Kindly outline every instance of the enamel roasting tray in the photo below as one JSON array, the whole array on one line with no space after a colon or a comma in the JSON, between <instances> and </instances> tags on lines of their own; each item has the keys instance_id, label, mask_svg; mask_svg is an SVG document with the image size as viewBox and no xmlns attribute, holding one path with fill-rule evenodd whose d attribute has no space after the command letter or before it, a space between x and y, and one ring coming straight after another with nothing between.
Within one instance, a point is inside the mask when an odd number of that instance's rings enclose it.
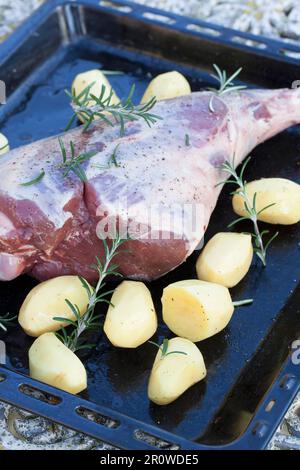
<instances>
[{"instance_id":1,"label":"enamel roasting tray","mask_svg":"<svg viewBox=\"0 0 300 470\"><path fill-rule=\"evenodd\" d=\"M124 449L264 449L268 443L300 387L300 365L291 360L292 343L300 334L299 243L300 224L280 229L280 234L270 249L267 268L263 269L254 263L248 275L232 292L234 299L255 298L252 306L237 309L230 324L224 331L200 344L208 370L207 379L194 386L174 403L160 408L147 400L147 382L156 351L148 343L134 351L112 348L101 332L96 336L97 348L82 356L88 371L88 389L79 396L73 396L28 378L27 352L32 341L17 325L0 337L7 345L7 364L0 367L0 399ZM14 147L61 132L69 120L70 108L64 89L69 88L75 75L87 69L100 68L124 71L124 75L109 77L119 97L126 97L132 83L136 83L136 100L140 99L152 76L176 68L188 78L194 91L214 83L209 75L213 62L231 72L242 66L241 80L249 87L290 87L294 81L300 79L300 47L243 33L126 2L83 1L48 1L0 47L0 78L7 84L8 103L0 108L0 128ZM255 149L247 171L247 179L273 176L286 177L300 182L300 128L295 126ZM26 293L36 284L27 275L12 282L0 284L0 312L17 313ZM228 186L223 190L206 235L206 240L218 231L224 231L233 217L229 194L232 188ZM195 276L195 264L198 254L194 253L187 262L168 275L150 285L159 314L161 291L168 283ZM171 334L161 322L155 341Z\"/></svg>"}]
</instances>

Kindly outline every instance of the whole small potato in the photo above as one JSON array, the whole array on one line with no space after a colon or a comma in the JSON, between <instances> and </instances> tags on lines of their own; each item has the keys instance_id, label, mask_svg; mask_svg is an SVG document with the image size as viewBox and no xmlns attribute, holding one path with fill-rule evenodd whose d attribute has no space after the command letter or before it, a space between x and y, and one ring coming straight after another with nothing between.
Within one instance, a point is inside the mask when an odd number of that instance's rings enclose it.
<instances>
[{"instance_id":1,"label":"whole small potato","mask_svg":"<svg viewBox=\"0 0 300 470\"><path fill-rule=\"evenodd\" d=\"M10 149L8 140L4 134L0 133L0 155L7 153Z\"/></svg>"},{"instance_id":2,"label":"whole small potato","mask_svg":"<svg viewBox=\"0 0 300 470\"><path fill-rule=\"evenodd\" d=\"M195 279L175 282L169 285L164 289L162 299L162 307L163 319L171 331L179 336L186 338L194 342L200 341L210 337L216 334L225 328L231 319L234 309L230 294L227 288L221 285Z\"/></svg>"},{"instance_id":3,"label":"whole small potato","mask_svg":"<svg viewBox=\"0 0 300 470\"><path fill-rule=\"evenodd\" d=\"M104 330L109 340L114 346L126 348L136 348L151 338L157 330L157 318L150 292L148 288L142 282L132 281L123 281L114 291L104 324Z\"/></svg>"},{"instance_id":4,"label":"whole small potato","mask_svg":"<svg viewBox=\"0 0 300 470\"><path fill-rule=\"evenodd\" d=\"M108 97L112 89L112 87L106 76L98 69L94 69L78 74L75 78L72 85L72 89L77 97L86 87L94 82L94 85L90 88L90 93L98 97L100 96L103 84L106 88L104 98L108 98ZM116 94L114 90L111 99L111 104L116 104L120 102L120 100ZM95 101L93 100L88 101L88 107L94 106ZM84 122L83 118L79 114L79 119ZM97 116L95 119L99 119Z\"/></svg>"},{"instance_id":5,"label":"whole small potato","mask_svg":"<svg viewBox=\"0 0 300 470\"><path fill-rule=\"evenodd\" d=\"M173 98L190 94L191 93L191 89L189 84L185 77L180 73L176 71L170 71L172 72L163 73L152 79L145 92L142 98L141 103L142 104L146 103L155 97L157 101L170 99Z\"/></svg>"},{"instance_id":6,"label":"whole small potato","mask_svg":"<svg viewBox=\"0 0 300 470\"><path fill-rule=\"evenodd\" d=\"M77 356L69 349L56 337L54 333L45 333L36 339L29 350L29 364L30 376L35 379L63 390L73 394L76 394L87 388L87 374L84 366Z\"/></svg>"},{"instance_id":7,"label":"whole small potato","mask_svg":"<svg viewBox=\"0 0 300 470\"><path fill-rule=\"evenodd\" d=\"M219 284L229 288L238 284L247 273L250 267L252 261L253 255L252 239L250 234L227 232L220 232L213 236L206 245L200 255L197 261L196 266L197 275L198 279Z\"/></svg>"},{"instance_id":8,"label":"whole small potato","mask_svg":"<svg viewBox=\"0 0 300 470\"><path fill-rule=\"evenodd\" d=\"M168 341L167 355L162 356L161 348L157 354L152 369L148 386L148 396L151 401L159 405L167 405L175 400L194 384L202 380L206 375L206 368L202 354L194 343L184 338L177 337Z\"/></svg>"},{"instance_id":9,"label":"whole small potato","mask_svg":"<svg viewBox=\"0 0 300 470\"><path fill-rule=\"evenodd\" d=\"M263 211L258 215L258 220L260 220L272 224L278 224L287 225L294 224L300 221L300 185L287 179L279 178L265 178L247 183L246 188L246 193L252 205L255 192L256 194L256 208L258 212L271 204L275 204ZM232 201L234 211L240 216L244 216L246 213L244 205L244 200L239 194L235 194Z\"/></svg>"},{"instance_id":10,"label":"whole small potato","mask_svg":"<svg viewBox=\"0 0 300 470\"><path fill-rule=\"evenodd\" d=\"M67 299L79 308L81 315L86 312L89 299L87 291L83 286L78 276L70 276L57 277L43 282L33 288L26 297L20 309L18 319L19 323L23 329L28 335L36 337L46 332L56 331L67 324L66 322L53 321L53 317L61 317L75 320L74 315L64 299ZM92 286L90 288L92 293Z\"/></svg>"}]
</instances>

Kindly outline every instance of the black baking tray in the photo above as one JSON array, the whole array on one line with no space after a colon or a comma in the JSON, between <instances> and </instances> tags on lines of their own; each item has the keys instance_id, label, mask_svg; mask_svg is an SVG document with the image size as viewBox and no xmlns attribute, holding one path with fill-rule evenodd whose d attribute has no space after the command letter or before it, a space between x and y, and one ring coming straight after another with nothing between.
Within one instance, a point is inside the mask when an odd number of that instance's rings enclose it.
<instances>
[{"instance_id":1,"label":"black baking tray","mask_svg":"<svg viewBox=\"0 0 300 470\"><path fill-rule=\"evenodd\" d=\"M254 261L249 274L231 293L235 299L254 297L254 305L237 309L229 326L216 336L199 343L208 369L207 379L194 386L174 403L161 408L147 400L147 383L155 352L152 345L146 344L133 351L113 348L101 332L96 336L97 348L82 357L88 369L88 390L79 396L74 396L28 378L27 351L32 341L16 326L0 337L7 345L7 363L0 368L0 399L98 438L120 448L135 449L259 449L265 448L300 387L300 367L291 354L294 340L300 336L299 242L300 224L280 229L280 233L270 249L267 268L263 269ZM186 75L194 91L213 84L210 74L213 62L233 73L237 67L244 67L240 78L249 87L289 87L300 78L299 46L258 37L126 2L105 2L82 0L77 2L47 1L8 41L0 46L0 78L7 83L8 103L0 108L0 129L8 138L13 148L63 131L71 113L64 89L69 87L76 73L92 68L119 70L126 73L109 77L119 96L125 97L132 83L136 84L136 101L140 98L152 76L175 68ZM278 135L253 151L253 157L247 171L247 179L275 176L286 177L300 182L300 129L296 126ZM16 313L26 294L36 282L26 275L12 282L0 284L0 311ZM181 267L150 285L159 315L162 288L171 282L195 276L195 263L198 253L194 253ZM206 234L206 241L217 231L223 231L233 218L228 187L224 188ZM155 340L159 341L170 333L161 322Z\"/></svg>"}]
</instances>

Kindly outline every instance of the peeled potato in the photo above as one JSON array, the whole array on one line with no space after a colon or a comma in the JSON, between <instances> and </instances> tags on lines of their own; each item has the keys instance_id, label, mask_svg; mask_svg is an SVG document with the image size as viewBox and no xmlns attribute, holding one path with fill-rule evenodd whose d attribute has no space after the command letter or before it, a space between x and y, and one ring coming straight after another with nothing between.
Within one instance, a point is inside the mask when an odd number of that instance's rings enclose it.
<instances>
[{"instance_id":1,"label":"peeled potato","mask_svg":"<svg viewBox=\"0 0 300 470\"><path fill-rule=\"evenodd\" d=\"M91 88L89 92L97 97L100 96L103 84L106 88L104 98L104 99L108 97L111 91L112 87L105 75L98 69L90 70L89 71L78 74L75 78L72 85L72 90L74 90L76 97L89 85L95 82ZM120 100L114 91L111 98L111 104L116 104L120 102ZM95 103L92 99L88 104L89 107L94 105ZM84 122L83 118L79 115L80 121ZM99 119L97 116L95 119Z\"/></svg>"},{"instance_id":2,"label":"peeled potato","mask_svg":"<svg viewBox=\"0 0 300 470\"><path fill-rule=\"evenodd\" d=\"M175 71L164 73L159 75L153 79L148 86L142 98L141 103L142 104L146 103L155 97L157 101L170 99L173 98L190 94L191 93L191 89L189 84L185 77L180 73Z\"/></svg>"},{"instance_id":3,"label":"peeled potato","mask_svg":"<svg viewBox=\"0 0 300 470\"><path fill-rule=\"evenodd\" d=\"M87 291L83 286L78 276L61 276L43 282L34 287L28 294L23 303L20 310L18 319L19 323L23 329L28 335L36 337L46 332L55 331L68 324L54 320L53 317L62 317L70 319L75 319L74 315L64 299L67 299L79 308L81 315L86 312L89 299Z\"/></svg>"},{"instance_id":4,"label":"peeled potato","mask_svg":"<svg viewBox=\"0 0 300 470\"><path fill-rule=\"evenodd\" d=\"M76 394L87 388L87 374L84 366L77 356L69 349L56 337L54 333L45 333L35 340L29 351L29 364L30 376L35 379L63 390L73 394Z\"/></svg>"},{"instance_id":5,"label":"peeled potato","mask_svg":"<svg viewBox=\"0 0 300 470\"><path fill-rule=\"evenodd\" d=\"M232 287L239 283L243 277L247 274L251 264L253 256L253 251L251 235L247 234L228 232L220 232L210 239L204 248L199 257L196 264L196 268L198 279L215 283L220 284L226 287Z\"/></svg>"},{"instance_id":6,"label":"peeled potato","mask_svg":"<svg viewBox=\"0 0 300 470\"><path fill-rule=\"evenodd\" d=\"M8 140L5 135L0 133L0 155L7 153L10 149Z\"/></svg>"},{"instance_id":7,"label":"peeled potato","mask_svg":"<svg viewBox=\"0 0 300 470\"><path fill-rule=\"evenodd\" d=\"M114 346L126 348L135 348L144 343L153 336L157 328L157 318L150 292L148 288L141 282L131 281L123 281L115 290L111 299L111 304L108 310L104 325L104 330L109 340Z\"/></svg>"},{"instance_id":8,"label":"peeled potato","mask_svg":"<svg viewBox=\"0 0 300 470\"><path fill-rule=\"evenodd\" d=\"M167 353L178 351L186 353L186 355L178 353L169 354L163 357L161 349L157 353L151 373L148 388L148 396L150 400L159 405L165 405L174 401L190 387L203 379L206 375L206 367L201 353L194 343L184 338L177 337L168 341L168 346Z\"/></svg>"},{"instance_id":9,"label":"peeled potato","mask_svg":"<svg viewBox=\"0 0 300 470\"><path fill-rule=\"evenodd\" d=\"M230 320L233 313L234 309L230 294L227 288L221 285L195 279L176 282L171 284L164 289L162 298L163 316L164 321L172 332L189 340L195 342L203 340L212 336L219 332L226 327Z\"/></svg>"},{"instance_id":10,"label":"peeled potato","mask_svg":"<svg viewBox=\"0 0 300 470\"><path fill-rule=\"evenodd\" d=\"M252 203L255 192L256 194L256 207L258 212L268 205L273 204L274 205L261 212L258 216L259 220L272 224L278 224L287 225L294 224L300 221L300 185L287 179L279 178L265 178L247 183L246 188L246 193ZM233 208L236 213L241 216L245 215L244 199L237 193L233 198Z\"/></svg>"}]
</instances>

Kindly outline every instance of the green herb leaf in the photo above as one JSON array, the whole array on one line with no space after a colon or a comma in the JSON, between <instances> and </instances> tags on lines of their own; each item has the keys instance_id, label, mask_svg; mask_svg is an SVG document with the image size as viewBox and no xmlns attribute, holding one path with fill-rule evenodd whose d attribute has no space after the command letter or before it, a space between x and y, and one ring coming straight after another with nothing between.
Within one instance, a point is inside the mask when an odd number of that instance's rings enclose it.
<instances>
[{"instance_id":1,"label":"green herb leaf","mask_svg":"<svg viewBox=\"0 0 300 470\"><path fill-rule=\"evenodd\" d=\"M233 306L236 307L252 304L253 303L253 299L243 299L245 300L235 301L233 302Z\"/></svg>"},{"instance_id":2,"label":"green herb leaf","mask_svg":"<svg viewBox=\"0 0 300 470\"><path fill-rule=\"evenodd\" d=\"M85 152L76 154L75 145L73 141L70 141L69 146L70 144L70 156L68 157L66 148L61 138L58 138L59 142L60 150L62 158L62 164L59 166L65 170L63 174L64 178L68 176L70 172L73 172L82 182L86 182L87 180L86 174L84 170L81 165L85 162L89 160L99 152L93 151Z\"/></svg>"},{"instance_id":3,"label":"green herb leaf","mask_svg":"<svg viewBox=\"0 0 300 470\"><path fill-rule=\"evenodd\" d=\"M120 144L117 144L112 154L111 159L111 164L115 166L116 167L120 167L119 163L117 161L117 152L119 148Z\"/></svg>"},{"instance_id":4,"label":"green herb leaf","mask_svg":"<svg viewBox=\"0 0 300 470\"><path fill-rule=\"evenodd\" d=\"M120 145L120 144L121 143L117 144L107 164L108 165L93 164L92 167L97 168L104 170L107 170L113 167L113 166L118 167L120 167L120 165L117 160L117 152Z\"/></svg>"},{"instance_id":5,"label":"green herb leaf","mask_svg":"<svg viewBox=\"0 0 300 470\"><path fill-rule=\"evenodd\" d=\"M14 320L18 319L17 318L17 316L10 316L10 314L8 313L4 315L0 315L0 329L1 329L6 332L7 331L7 327L13 324Z\"/></svg>"},{"instance_id":6,"label":"green herb leaf","mask_svg":"<svg viewBox=\"0 0 300 470\"><path fill-rule=\"evenodd\" d=\"M53 317L53 320L65 323L76 325L76 322L73 320L69 318L63 317Z\"/></svg>"},{"instance_id":7,"label":"green herb leaf","mask_svg":"<svg viewBox=\"0 0 300 470\"><path fill-rule=\"evenodd\" d=\"M2 151L6 149L8 149L9 145L7 142L4 146L0 147L0 151Z\"/></svg>"},{"instance_id":8,"label":"green herb leaf","mask_svg":"<svg viewBox=\"0 0 300 470\"><path fill-rule=\"evenodd\" d=\"M168 350L169 341L166 337L163 341L161 349L162 352L162 356L165 356Z\"/></svg>"},{"instance_id":9,"label":"green herb leaf","mask_svg":"<svg viewBox=\"0 0 300 470\"><path fill-rule=\"evenodd\" d=\"M152 341L147 341L151 344L157 347L161 352L161 359L162 359L167 356L173 354L178 354L187 355L187 353L183 351L172 351L168 352L169 342L170 341L166 338L164 338L161 346L157 343Z\"/></svg>"},{"instance_id":10,"label":"green herb leaf","mask_svg":"<svg viewBox=\"0 0 300 470\"><path fill-rule=\"evenodd\" d=\"M21 183L19 184L22 186L30 186L36 184L41 181L44 177L45 175L45 171L42 169L41 173L35 178L27 182Z\"/></svg>"}]
</instances>

